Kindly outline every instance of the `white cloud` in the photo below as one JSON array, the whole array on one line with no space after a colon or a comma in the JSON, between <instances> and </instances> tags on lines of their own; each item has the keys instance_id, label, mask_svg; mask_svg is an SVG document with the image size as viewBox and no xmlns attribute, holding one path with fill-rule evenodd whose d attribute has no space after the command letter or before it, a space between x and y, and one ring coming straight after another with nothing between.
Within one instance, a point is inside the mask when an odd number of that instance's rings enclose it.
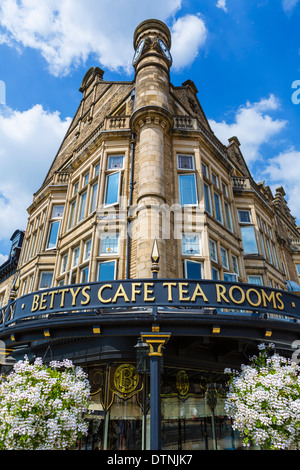
<instances>
[{"instance_id":1,"label":"white cloud","mask_svg":"<svg viewBox=\"0 0 300 470\"><path fill-rule=\"evenodd\" d=\"M283 186L285 190L288 204L292 214L300 221L300 205L299 192L300 170L300 151L295 150L293 147L268 160L264 173L268 178L271 186L274 188L278 186Z\"/></svg>"},{"instance_id":2,"label":"white cloud","mask_svg":"<svg viewBox=\"0 0 300 470\"><path fill-rule=\"evenodd\" d=\"M295 7L298 4L299 0L282 0L282 5L283 9L286 13L290 13Z\"/></svg>"},{"instance_id":3,"label":"white cloud","mask_svg":"<svg viewBox=\"0 0 300 470\"><path fill-rule=\"evenodd\" d=\"M27 214L26 210L32 201L32 195L40 186L63 138L70 123L70 119L61 120L58 112L46 112L41 105L36 105L24 112L14 111L7 107L0 107L0 140L1 144L0 151L0 240L9 239L15 230L26 228Z\"/></svg>"},{"instance_id":4,"label":"white cloud","mask_svg":"<svg viewBox=\"0 0 300 470\"><path fill-rule=\"evenodd\" d=\"M226 1L227 0L218 0L217 4L215 5L219 8L222 9L226 12L227 12Z\"/></svg>"},{"instance_id":5,"label":"white cloud","mask_svg":"<svg viewBox=\"0 0 300 470\"><path fill-rule=\"evenodd\" d=\"M187 66L193 62L197 56L199 50L205 43L207 36L207 30L204 21L199 16L191 15L186 15L186 16L179 18L173 25L171 29L172 37L172 47L173 65L174 69L180 69Z\"/></svg>"},{"instance_id":6,"label":"white cloud","mask_svg":"<svg viewBox=\"0 0 300 470\"><path fill-rule=\"evenodd\" d=\"M268 98L264 98L255 103L248 102L237 110L235 115L234 122L229 124L224 121L218 122L210 119L210 124L217 137L226 145L228 144L228 139L233 136L237 136L241 144L241 150L247 162L252 163L261 158L260 149L262 145L270 142L271 138L275 137L286 125L286 121L272 118L267 112L279 109L279 101L272 93Z\"/></svg>"},{"instance_id":7,"label":"white cloud","mask_svg":"<svg viewBox=\"0 0 300 470\"><path fill-rule=\"evenodd\" d=\"M7 262L8 256L6 255L4 255L0 253L0 267L6 260Z\"/></svg>"},{"instance_id":8,"label":"white cloud","mask_svg":"<svg viewBox=\"0 0 300 470\"><path fill-rule=\"evenodd\" d=\"M182 0L120 0L111 1L106 0L40 0L1 0L0 9L0 42L5 42L9 45L28 47L38 50L46 61L52 74L57 75L67 74L71 67L84 63L91 53L104 68L115 70L122 68L132 71L132 58L133 54L132 37L135 27L142 21L148 18L155 18L165 21L173 17L181 7Z\"/></svg>"}]
</instances>

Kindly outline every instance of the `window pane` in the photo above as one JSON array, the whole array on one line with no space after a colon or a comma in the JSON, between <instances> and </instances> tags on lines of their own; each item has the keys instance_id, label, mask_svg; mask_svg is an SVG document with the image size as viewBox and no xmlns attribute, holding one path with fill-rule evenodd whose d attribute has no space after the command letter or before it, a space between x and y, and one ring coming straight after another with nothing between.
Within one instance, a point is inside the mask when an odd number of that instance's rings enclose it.
<instances>
[{"instance_id":1,"label":"window pane","mask_svg":"<svg viewBox=\"0 0 300 470\"><path fill-rule=\"evenodd\" d=\"M50 288L52 284L53 274L52 272L42 272L41 274L40 283L40 287L41 289L46 288Z\"/></svg>"},{"instance_id":2,"label":"window pane","mask_svg":"<svg viewBox=\"0 0 300 470\"><path fill-rule=\"evenodd\" d=\"M261 285L263 285L262 281L262 277L260 276L248 276L248 279L249 283L259 285L263 286Z\"/></svg>"},{"instance_id":3,"label":"window pane","mask_svg":"<svg viewBox=\"0 0 300 470\"><path fill-rule=\"evenodd\" d=\"M64 205L56 205L53 207L52 214L52 218L59 218L57 217L61 218L63 216L64 210Z\"/></svg>"},{"instance_id":4,"label":"window pane","mask_svg":"<svg viewBox=\"0 0 300 470\"><path fill-rule=\"evenodd\" d=\"M194 168L194 161L193 156L178 156L178 168L181 169L188 169L193 170Z\"/></svg>"},{"instance_id":5,"label":"window pane","mask_svg":"<svg viewBox=\"0 0 300 470\"><path fill-rule=\"evenodd\" d=\"M110 261L112 262L107 262L99 263L99 268L98 279L99 281L103 281L114 280L115 276L115 261Z\"/></svg>"},{"instance_id":6,"label":"window pane","mask_svg":"<svg viewBox=\"0 0 300 470\"><path fill-rule=\"evenodd\" d=\"M79 216L78 221L80 221L84 218L85 212L86 197L87 193L85 191L80 197L80 205Z\"/></svg>"},{"instance_id":7,"label":"window pane","mask_svg":"<svg viewBox=\"0 0 300 470\"><path fill-rule=\"evenodd\" d=\"M78 265L79 257L79 247L78 247L74 249L73 252L73 266L77 266Z\"/></svg>"},{"instance_id":8,"label":"window pane","mask_svg":"<svg viewBox=\"0 0 300 470\"><path fill-rule=\"evenodd\" d=\"M212 269L212 276L213 280L218 280L219 278L219 273L217 269L213 268Z\"/></svg>"},{"instance_id":9,"label":"window pane","mask_svg":"<svg viewBox=\"0 0 300 470\"><path fill-rule=\"evenodd\" d=\"M239 221L242 223L251 223L250 211L244 211L240 210L238 211Z\"/></svg>"},{"instance_id":10,"label":"window pane","mask_svg":"<svg viewBox=\"0 0 300 470\"><path fill-rule=\"evenodd\" d=\"M96 200L97 194L98 184L94 184L92 188L91 201L90 212L93 212L95 210L96 204Z\"/></svg>"},{"instance_id":11,"label":"window pane","mask_svg":"<svg viewBox=\"0 0 300 470\"><path fill-rule=\"evenodd\" d=\"M234 273L239 274L239 269L238 260L236 256L232 255L232 264Z\"/></svg>"},{"instance_id":12,"label":"window pane","mask_svg":"<svg viewBox=\"0 0 300 470\"><path fill-rule=\"evenodd\" d=\"M99 174L100 164L96 164L94 167L94 177L98 175Z\"/></svg>"},{"instance_id":13,"label":"window pane","mask_svg":"<svg viewBox=\"0 0 300 470\"><path fill-rule=\"evenodd\" d=\"M189 261L185 261L185 277L189 279L201 279L201 263L193 262Z\"/></svg>"},{"instance_id":14,"label":"window pane","mask_svg":"<svg viewBox=\"0 0 300 470\"><path fill-rule=\"evenodd\" d=\"M227 226L231 231L232 229L232 225L231 212L229 204L226 202L224 203L225 207L226 221Z\"/></svg>"},{"instance_id":15,"label":"window pane","mask_svg":"<svg viewBox=\"0 0 300 470\"><path fill-rule=\"evenodd\" d=\"M216 246L215 241L214 243L211 239L209 242L210 252L210 256L213 261L217 261L217 255Z\"/></svg>"},{"instance_id":16,"label":"window pane","mask_svg":"<svg viewBox=\"0 0 300 470\"><path fill-rule=\"evenodd\" d=\"M87 266L86 268L82 269L81 272L81 283L87 283L88 281L88 272L89 270Z\"/></svg>"},{"instance_id":17,"label":"window pane","mask_svg":"<svg viewBox=\"0 0 300 470\"><path fill-rule=\"evenodd\" d=\"M60 222L58 221L54 222L53 221L50 225L48 242L47 247L48 248L55 248L56 246L57 241L58 233Z\"/></svg>"},{"instance_id":18,"label":"window pane","mask_svg":"<svg viewBox=\"0 0 300 470\"><path fill-rule=\"evenodd\" d=\"M84 186L88 184L89 178L89 173L86 173L83 178L83 184Z\"/></svg>"},{"instance_id":19,"label":"window pane","mask_svg":"<svg viewBox=\"0 0 300 470\"><path fill-rule=\"evenodd\" d=\"M100 254L117 254L118 252L119 238L119 234L114 234L116 235L102 235L100 243Z\"/></svg>"},{"instance_id":20,"label":"window pane","mask_svg":"<svg viewBox=\"0 0 300 470\"><path fill-rule=\"evenodd\" d=\"M192 254L190 255L196 254L200 254L200 240L199 235L187 235L183 234L182 237L182 253L185 254Z\"/></svg>"},{"instance_id":21,"label":"window pane","mask_svg":"<svg viewBox=\"0 0 300 470\"><path fill-rule=\"evenodd\" d=\"M120 174L119 172L112 174L108 175L106 181L107 186L106 187L106 192L105 203L106 205L118 203L119 190Z\"/></svg>"},{"instance_id":22,"label":"window pane","mask_svg":"<svg viewBox=\"0 0 300 470\"><path fill-rule=\"evenodd\" d=\"M181 205L192 204L197 204L197 198L196 187L195 176L194 174L191 174L187 175L179 175L179 183L180 197L180 201Z\"/></svg>"},{"instance_id":23,"label":"window pane","mask_svg":"<svg viewBox=\"0 0 300 470\"><path fill-rule=\"evenodd\" d=\"M244 226L246 227L241 227L241 230L244 248L244 252L247 253L258 253L256 240L254 228L253 226Z\"/></svg>"},{"instance_id":24,"label":"window pane","mask_svg":"<svg viewBox=\"0 0 300 470\"><path fill-rule=\"evenodd\" d=\"M108 169L122 169L123 167L123 156L110 156L108 159Z\"/></svg>"},{"instance_id":25,"label":"window pane","mask_svg":"<svg viewBox=\"0 0 300 470\"><path fill-rule=\"evenodd\" d=\"M90 258L91 254L91 240L89 240L85 243L84 254L84 260L86 260Z\"/></svg>"},{"instance_id":26,"label":"window pane","mask_svg":"<svg viewBox=\"0 0 300 470\"><path fill-rule=\"evenodd\" d=\"M76 204L75 200L72 204L71 202L70 208L69 219L68 228L71 228L72 227L74 223L74 219Z\"/></svg>"},{"instance_id":27,"label":"window pane","mask_svg":"<svg viewBox=\"0 0 300 470\"><path fill-rule=\"evenodd\" d=\"M236 274L228 273L224 273L224 281L232 282L236 282L237 280L237 276Z\"/></svg>"},{"instance_id":28,"label":"window pane","mask_svg":"<svg viewBox=\"0 0 300 470\"><path fill-rule=\"evenodd\" d=\"M227 250L221 247L221 255L222 263L223 267L228 268L228 257Z\"/></svg>"},{"instance_id":29,"label":"window pane","mask_svg":"<svg viewBox=\"0 0 300 470\"><path fill-rule=\"evenodd\" d=\"M211 208L211 203L209 191L209 187L205 184L204 185L204 189L205 201L205 205L207 212L212 213Z\"/></svg>"},{"instance_id":30,"label":"window pane","mask_svg":"<svg viewBox=\"0 0 300 470\"><path fill-rule=\"evenodd\" d=\"M222 222L221 208L220 205L220 198L218 194L214 193L215 207L216 213L216 217L218 221Z\"/></svg>"},{"instance_id":31,"label":"window pane","mask_svg":"<svg viewBox=\"0 0 300 470\"><path fill-rule=\"evenodd\" d=\"M62 259L61 273L65 272L67 269L68 254L67 254L63 256Z\"/></svg>"}]
</instances>

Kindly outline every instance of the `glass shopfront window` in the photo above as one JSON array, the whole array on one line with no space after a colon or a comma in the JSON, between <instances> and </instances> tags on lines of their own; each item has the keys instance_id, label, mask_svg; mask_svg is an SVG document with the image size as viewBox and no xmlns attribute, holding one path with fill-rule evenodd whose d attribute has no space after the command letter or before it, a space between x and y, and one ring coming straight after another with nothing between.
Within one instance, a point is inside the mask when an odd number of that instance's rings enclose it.
<instances>
[{"instance_id":1,"label":"glass shopfront window","mask_svg":"<svg viewBox=\"0 0 300 470\"><path fill-rule=\"evenodd\" d=\"M242 441L238 432L232 430L231 420L225 415L224 405L227 388L224 376L200 370L179 369L172 367L164 366L161 377L161 424L162 450L235 450L242 449ZM135 364L112 363L108 368L107 365L87 367L91 388L91 403L86 417L89 424L88 435L79 442L77 448L83 450L145 450L150 449L150 426L149 373L136 373Z\"/></svg>"}]
</instances>

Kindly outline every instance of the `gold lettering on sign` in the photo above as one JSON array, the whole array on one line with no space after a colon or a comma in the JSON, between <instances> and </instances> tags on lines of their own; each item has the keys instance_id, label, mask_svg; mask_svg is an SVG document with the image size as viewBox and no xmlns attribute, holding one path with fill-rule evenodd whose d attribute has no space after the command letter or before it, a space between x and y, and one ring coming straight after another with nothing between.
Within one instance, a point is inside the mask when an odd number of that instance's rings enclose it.
<instances>
[{"instance_id":1,"label":"gold lettering on sign","mask_svg":"<svg viewBox=\"0 0 300 470\"><path fill-rule=\"evenodd\" d=\"M226 287L222 285L218 284L216 284L217 298L217 302L219 303L223 301L221 299L225 300L226 303L230 303L230 302L225 296L226 291Z\"/></svg>"},{"instance_id":2,"label":"gold lettering on sign","mask_svg":"<svg viewBox=\"0 0 300 470\"><path fill-rule=\"evenodd\" d=\"M188 287L189 284L187 283L179 283L179 300L182 301L189 301L190 299L190 297L183 297L185 296L183 295L188 293L188 290L183 288L184 286L187 287Z\"/></svg>"},{"instance_id":3,"label":"gold lettering on sign","mask_svg":"<svg viewBox=\"0 0 300 470\"><path fill-rule=\"evenodd\" d=\"M129 303L129 299L126 293L122 284L120 284L117 290L116 294L115 294L113 299L112 302L115 303L119 297L123 297L127 303L128 301Z\"/></svg>"},{"instance_id":4,"label":"gold lettering on sign","mask_svg":"<svg viewBox=\"0 0 300 470\"><path fill-rule=\"evenodd\" d=\"M35 312L34 311L38 310L39 306L39 295L37 294L35 294L33 298L32 309L31 307L31 312Z\"/></svg>"},{"instance_id":5,"label":"gold lettering on sign","mask_svg":"<svg viewBox=\"0 0 300 470\"><path fill-rule=\"evenodd\" d=\"M60 306L63 307L64 307L65 295L68 291L69 293L69 289L68 288L64 289L63 289L58 292L61 292L62 296L61 294L61 302Z\"/></svg>"},{"instance_id":6,"label":"gold lettering on sign","mask_svg":"<svg viewBox=\"0 0 300 470\"><path fill-rule=\"evenodd\" d=\"M154 301L155 299L155 297L148 297L148 295L153 294L153 289L150 289L151 286L152 288L154 284L152 283L144 283L144 301Z\"/></svg>"},{"instance_id":7,"label":"gold lettering on sign","mask_svg":"<svg viewBox=\"0 0 300 470\"><path fill-rule=\"evenodd\" d=\"M262 304L261 303L262 299L260 294L256 289L252 288L246 291L246 297L248 301L251 306L257 307ZM253 292L255 293L257 297L257 301L256 303L251 300L250 295L251 292Z\"/></svg>"},{"instance_id":8,"label":"gold lettering on sign","mask_svg":"<svg viewBox=\"0 0 300 470\"><path fill-rule=\"evenodd\" d=\"M203 291L199 283L198 283L191 298L191 301L194 302L197 296L198 298L198 296L202 297L205 302L208 302L208 300Z\"/></svg>"},{"instance_id":9,"label":"gold lettering on sign","mask_svg":"<svg viewBox=\"0 0 300 470\"><path fill-rule=\"evenodd\" d=\"M141 290L138 290L135 288L140 287L141 287L141 283L140 282L138 283L132 283L132 287L131 300L132 302L136 302L136 294L140 294L141 292Z\"/></svg>"},{"instance_id":10,"label":"gold lettering on sign","mask_svg":"<svg viewBox=\"0 0 300 470\"><path fill-rule=\"evenodd\" d=\"M267 307L267 305L266 301L271 302L272 300L273 304L273 308L275 309L277 308L275 296L275 292L274 291L270 293L269 297L264 290L261 290L263 305L265 307Z\"/></svg>"},{"instance_id":11,"label":"gold lettering on sign","mask_svg":"<svg viewBox=\"0 0 300 470\"><path fill-rule=\"evenodd\" d=\"M103 290L107 288L108 288L112 289L112 285L110 284L106 284L102 286L101 286L98 292L98 297L101 303L107 303L111 302L111 298L107 299L103 299L102 294Z\"/></svg>"},{"instance_id":12,"label":"gold lettering on sign","mask_svg":"<svg viewBox=\"0 0 300 470\"><path fill-rule=\"evenodd\" d=\"M85 286L84 288L83 286L82 292L83 296L87 299L85 301L81 301L81 305L87 305L90 301L90 295L85 291L90 290L90 286Z\"/></svg>"},{"instance_id":13,"label":"gold lettering on sign","mask_svg":"<svg viewBox=\"0 0 300 470\"><path fill-rule=\"evenodd\" d=\"M76 304L76 298L79 293L81 289L81 287L78 287L75 293L73 288L70 288L70 290L72 297L73 301L72 299L72 306L75 306Z\"/></svg>"},{"instance_id":14,"label":"gold lettering on sign","mask_svg":"<svg viewBox=\"0 0 300 470\"><path fill-rule=\"evenodd\" d=\"M47 294L49 293L46 292L42 293L41 298L39 309L39 310L43 310L47 308L47 305L43 305L47 302L47 299L45 299L45 296L49 295Z\"/></svg>"},{"instance_id":15,"label":"gold lettering on sign","mask_svg":"<svg viewBox=\"0 0 300 470\"><path fill-rule=\"evenodd\" d=\"M173 301L172 292L172 287L176 287L177 283L175 282L165 282L164 284L163 282L163 287L166 287L167 285L168 291L168 301Z\"/></svg>"},{"instance_id":16,"label":"gold lettering on sign","mask_svg":"<svg viewBox=\"0 0 300 470\"><path fill-rule=\"evenodd\" d=\"M276 292L276 298L279 303L280 303L280 307L279 304L277 308L281 310L285 309L284 308L284 304L281 299L282 297L282 293L278 292L277 294Z\"/></svg>"},{"instance_id":17,"label":"gold lettering on sign","mask_svg":"<svg viewBox=\"0 0 300 470\"><path fill-rule=\"evenodd\" d=\"M231 286L229 290L229 296L233 303L234 302L236 304L240 304L244 302L245 298L245 294L242 288L238 286ZM233 292L235 289L239 291L241 293L241 297L240 300L236 300L233 296Z\"/></svg>"}]
</instances>

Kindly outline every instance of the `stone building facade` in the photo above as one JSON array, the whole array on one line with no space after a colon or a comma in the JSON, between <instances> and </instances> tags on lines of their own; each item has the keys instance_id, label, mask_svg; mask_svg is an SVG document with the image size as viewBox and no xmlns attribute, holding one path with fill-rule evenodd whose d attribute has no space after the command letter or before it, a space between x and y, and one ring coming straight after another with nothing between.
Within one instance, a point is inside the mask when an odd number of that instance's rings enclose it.
<instances>
[{"instance_id":1,"label":"stone building facade","mask_svg":"<svg viewBox=\"0 0 300 470\"><path fill-rule=\"evenodd\" d=\"M230 138L226 147L213 132L200 104L196 85L188 79L180 87L170 83L171 35L166 25L158 20L146 20L136 28L133 39L135 75L133 81L106 81L102 70L96 66L88 70L81 84L82 99L61 145L41 186L34 195L28 211L28 221L18 268L20 273L19 304L24 311L31 293L52 290L53 296L58 292L67 294L73 286L103 283L111 288L113 280L136 281L134 293L138 292L139 280L153 279L154 244L159 252L159 279L167 279L171 294L172 280L182 279L180 300L185 300L186 280L210 281L246 286L258 295L258 287L272 289L277 293L297 291L300 273L300 238L299 229L286 203L284 189L279 187L274 195L265 182L255 182L241 152L238 137ZM148 321L153 333L172 330L164 358L165 386L162 391L162 449L197 449L236 448L239 440L229 429L222 407L222 398L212 414L204 398L213 381L216 393L223 388L217 386L225 366L236 366L245 360L245 350L249 351L264 337L268 322L273 321L270 331L286 351L291 351L291 342L298 337L297 312L290 322L279 322L280 310L256 320L244 316L235 320L242 302L238 299L232 317L221 318L214 309L201 311L201 323L188 317L189 309L170 320L161 315L161 322L157 321L157 308ZM94 312L90 320L87 313L79 315L74 307L74 318L61 315L55 324L50 322L56 315L47 317L47 328L41 327L42 317L30 324L18 323L11 335L3 335L9 346L30 344L32 354L46 353L50 336L53 356L71 358L89 368L94 389L94 409L99 412L99 433L90 435L87 446L108 449L145 449L150 447L146 379L134 372L136 332L145 331L147 309L119 317L116 329L114 309L101 323L101 309ZM113 428L120 421L126 427L121 439L114 437ZM124 364L130 386L118 387L120 377L126 378L120 370ZM187 436L183 437L182 419L186 419ZM214 335L224 328L226 332L222 340ZM87 321L96 326L90 334L87 329ZM137 427L134 436L129 428L134 422ZM263 299L275 299L269 291ZM259 303L252 300L250 304L255 307Z\"/></svg>"},{"instance_id":2,"label":"stone building facade","mask_svg":"<svg viewBox=\"0 0 300 470\"><path fill-rule=\"evenodd\" d=\"M285 289L287 278L298 283L298 274L296 270L299 234L297 226L285 202L283 188L278 188L274 196L266 185L254 181L244 160L237 137L232 137L226 147L219 141L211 129L198 100L196 85L188 80L179 87L170 84L169 71L171 62L161 49L157 37L161 38L169 50L171 43L170 32L158 22L146 22L136 29L133 47L143 44L142 53L135 63L135 79L131 82L108 82L103 79L103 71L98 68L91 68L84 78L80 88L83 96L69 129L42 185L36 193L28 211L29 215L21 261L21 292L29 292L40 288L86 281L95 281L101 278L101 270L112 271L115 279L150 277L149 261L154 238L158 239L161 261L161 277L188 277L192 268L205 279L229 279L231 274L241 282L255 283ZM104 233L115 232L110 238ZM131 236L127 240L128 224Z\"/></svg>"}]
</instances>

